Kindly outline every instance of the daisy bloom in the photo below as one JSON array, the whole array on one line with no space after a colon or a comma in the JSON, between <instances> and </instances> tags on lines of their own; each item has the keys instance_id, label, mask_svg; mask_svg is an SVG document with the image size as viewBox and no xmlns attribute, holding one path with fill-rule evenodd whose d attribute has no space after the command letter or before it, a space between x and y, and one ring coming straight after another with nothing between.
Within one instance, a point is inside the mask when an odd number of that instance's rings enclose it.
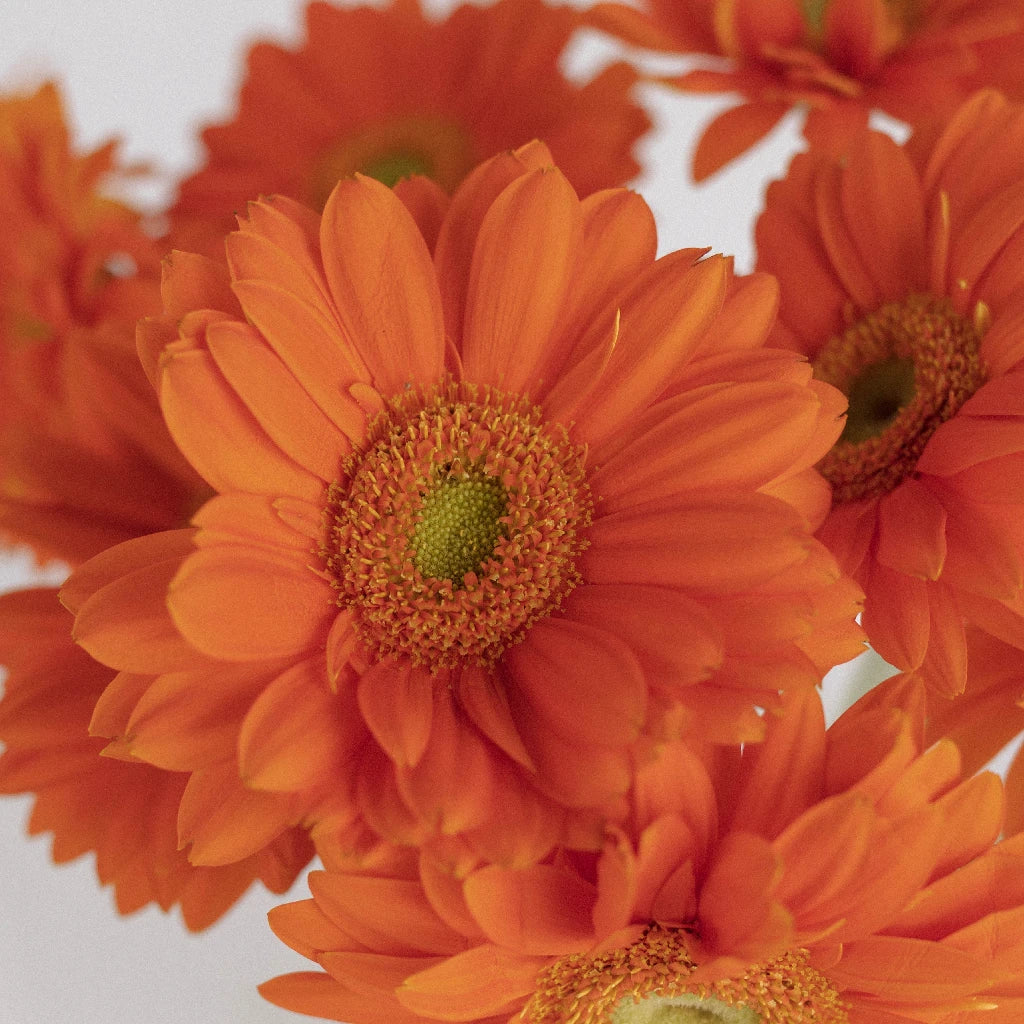
<instances>
[{"instance_id":1,"label":"daisy bloom","mask_svg":"<svg viewBox=\"0 0 1024 1024\"><path fill-rule=\"evenodd\" d=\"M125 915L153 902L166 911L178 903L187 927L196 932L215 922L257 878L276 894L286 892L313 853L307 834L293 829L257 854L229 867L193 867L179 846L176 819L188 776L102 755L106 742L87 733L96 700L111 680L111 671L93 660L70 639L70 617L58 602L56 589L23 590L0 597L0 662L6 666L5 692L0 704L0 739L6 748L0 758L0 794L34 793L34 803L28 826L30 834L53 832L52 859L60 864L94 851L99 882L113 887L119 912Z\"/></svg>"},{"instance_id":2,"label":"daisy bloom","mask_svg":"<svg viewBox=\"0 0 1024 1024\"><path fill-rule=\"evenodd\" d=\"M858 591L810 533L827 508L827 487L812 468L841 430L842 398L796 353L762 348L776 307L775 283L763 276L734 278L728 260L688 249L657 260L652 216L638 195L615 189L580 201L540 143L484 163L455 195L432 256L411 214L394 191L363 175L340 181L321 216L285 198L256 202L227 243L227 268L199 255L172 254L165 283L166 315L140 325L140 342L174 440L218 494L193 519L194 528L140 539L106 552L75 572L64 592L80 643L121 674L100 700L101 731L141 760L194 774L183 810L197 863L233 860L293 821L365 822L399 843L458 833L497 859L536 860L577 812L588 820L629 788L631 748L641 735L696 731L723 744L760 738L764 725L754 707L777 703L779 690L815 686L823 669L859 651Z\"/></svg>"},{"instance_id":3,"label":"daisy bloom","mask_svg":"<svg viewBox=\"0 0 1024 1024\"><path fill-rule=\"evenodd\" d=\"M1024 347L1020 327L1024 313L1024 216L1016 215L1024 189L1024 111L991 92L967 102L942 133L899 147L883 134L866 134L842 161L815 153L797 156L785 180L772 184L757 229L758 267L777 275L781 285L780 314L773 338L811 357L816 375L847 393L851 407L842 437L818 467L833 486L833 507L819 535L866 591L863 623L871 643L886 660L904 671L920 670L942 693L954 694L964 687L967 667L963 620L1024 648L1024 515Z\"/></svg>"},{"instance_id":4,"label":"daisy bloom","mask_svg":"<svg viewBox=\"0 0 1024 1024\"><path fill-rule=\"evenodd\" d=\"M642 0L640 11L615 3L599 3L590 16L592 23L632 43L656 49L711 56L721 60L668 81L682 90L703 93L738 93L742 101L714 119L704 131L695 152L693 174L699 182L761 140L794 105L807 107L805 134L814 147L831 147L863 130L873 109L910 123L947 116L976 88L1021 82L1018 56L1024 43L1024 14L1015 0L669 0Z\"/></svg>"},{"instance_id":5,"label":"daisy bloom","mask_svg":"<svg viewBox=\"0 0 1024 1024\"><path fill-rule=\"evenodd\" d=\"M640 171L631 149L650 121L630 96L637 74L624 63L613 64L582 88L566 79L558 60L582 20L571 8L550 6L540 0L502 0L489 6L462 5L441 22L425 15L416 0L395 0L384 7L340 7L317 1L306 8L306 39L297 50L262 42L252 49L235 119L202 132L207 153L204 167L182 184L173 215L175 246L213 252L246 202L262 194L284 194L320 210L339 179L360 171L389 185L413 173L430 177L445 194L451 194L469 171L484 159L541 137L548 144L561 170L581 195L627 182Z\"/></svg>"},{"instance_id":6,"label":"daisy bloom","mask_svg":"<svg viewBox=\"0 0 1024 1024\"><path fill-rule=\"evenodd\" d=\"M1000 842L1002 783L989 773L961 782L957 750L949 740L924 750L921 706L901 710L866 699L827 732L816 693L801 690L769 715L765 743L704 758L677 741L638 762L627 813L597 853L561 849L542 863L520 871L482 862L456 865L398 849L363 870L313 872L309 879L313 898L274 909L270 924L281 939L324 969L278 977L260 988L265 998L292 1011L360 1024L456 1021L477 1024L880 1024L1019 1020L1024 1008L1024 981L1019 960L1024 906L1024 841Z\"/></svg>"},{"instance_id":7,"label":"daisy bloom","mask_svg":"<svg viewBox=\"0 0 1024 1024\"><path fill-rule=\"evenodd\" d=\"M203 485L172 445L135 352L134 325L139 317L160 309L157 251L134 211L102 194L108 178L122 172L111 144L91 153L74 152L55 86L44 84L35 94L0 97L0 325L0 536L32 545L39 557L78 562L127 537L180 524L196 509Z\"/></svg>"}]
</instances>

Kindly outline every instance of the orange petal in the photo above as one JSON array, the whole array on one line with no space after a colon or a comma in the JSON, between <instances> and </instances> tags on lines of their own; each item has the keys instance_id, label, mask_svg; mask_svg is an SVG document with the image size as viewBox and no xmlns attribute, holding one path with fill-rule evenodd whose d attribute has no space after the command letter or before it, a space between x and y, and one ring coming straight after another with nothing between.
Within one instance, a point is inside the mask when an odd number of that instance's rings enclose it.
<instances>
[{"instance_id":1,"label":"orange petal","mask_svg":"<svg viewBox=\"0 0 1024 1024\"><path fill-rule=\"evenodd\" d=\"M167 603L175 624L196 648L209 655L231 661L254 661L299 655L321 644L337 612L329 587L309 568L308 559L289 551L230 545L220 545L194 552L181 567L169 587Z\"/></svg>"},{"instance_id":2,"label":"orange petal","mask_svg":"<svg viewBox=\"0 0 1024 1024\"><path fill-rule=\"evenodd\" d=\"M398 394L408 383L434 383L442 376L445 346L441 300L429 251L411 215L390 189L375 180L361 176L339 181L324 210L320 234L325 271L345 334L369 366L375 384L385 395Z\"/></svg>"},{"instance_id":3,"label":"orange petal","mask_svg":"<svg viewBox=\"0 0 1024 1024\"><path fill-rule=\"evenodd\" d=\"M363 672L358 684L358 706L365 722L379 744L396 764L411 766L417 764L422 757L430 736L433 705L434 677L426 670L414 665L407 659L384 659Z\"/></svg>"},{"instance_id":4,"label":"orange petal","mask_svg":"<svg viewBox=\"0 0 1024 1024\"><path fill-rule=\"evenodd\" d=\"M465 378L515 393L526 391L549 376L552 356L565 358L552 344L552 332L560 317L582 238L582 220L578 199L563 175L555 169L535 171L516 180L499 195L483 219L476 242L468 290L461 352Z\"/></svg>"},{"instance_id":5,"label":"orange petal","mask_svg":"<svg viewBox=\"0 0 1024 1024\"><path fill-rule=\"evenodd\" d=\"M701 136L694 154L692 173L695 182L701 182L758 143L774 128L791 107L785 103L755 102L742 104L730 108L713 119L707 126Z\"/></svg>"},{"instance_id":6,"label":"orange petal","mask_svg":"<svg viewBox=\"0 0 1024 1024\"><path fill-rule=\"evenodd\" d=\"M323 655L319 654L290 668L266 687L245 716L238 739L239 770L246 785L256 789L285 792L311 788L336 773L343 773L345 764L352 761L364 734L352 695L346 690L333 694L329 688Z\"/></svg>"},{"instance_id":7,"label":"orange petal","mask_svg":"<svg viewBox=\"0 0 1024 1024\"><path fill-rule=\"evenodd\" d=\"M876 553L879 562L898 572L923 579L934 580L941 574L946 556L946 510L926 485L912 477L902 482L898 487L881 498L878 503L878 543Z\"/></svg>"},{"instance_id":8,"label":"orange petal","mask_svg":"<svg viewBox=\"0 0 1024 1024\"><path fill-rule=\"evenodd\" d=\"M474 872L467 878L464 887L467 906L489 939L497 945L518 954L542 956L561 955L586 949L594 940L591 913L597 894L593 885L584 881L575 872L549 865L537 865L528 869L510 870L490 865Z\"/></svg>"}]
</instances>

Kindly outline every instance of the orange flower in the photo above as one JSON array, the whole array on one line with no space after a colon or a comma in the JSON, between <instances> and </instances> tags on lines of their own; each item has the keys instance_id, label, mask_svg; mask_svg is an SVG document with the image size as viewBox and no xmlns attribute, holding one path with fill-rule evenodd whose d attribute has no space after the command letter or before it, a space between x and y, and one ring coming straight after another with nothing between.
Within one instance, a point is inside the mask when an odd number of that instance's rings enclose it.
<instances>
[{"instance_id":1,"label":"orange flower","mask_svg":"<svg viewBox=\"0 0 1024 1024\"><path fill-rule=\"evenodd\" d=\"M203 132L208 154L206 165L183 184L173 213L175 246L216 254L223 235L234 227L233 213L261 194L284 194L320 210L337 181L358 171L391 185L409 174L429 175L448 195L480 161L538 138L546 140L561 169L581 195L626 182L640 171L630 149L650 122L629 96L637 76L626 64L614 64L583 88L569 82L558 67L559 58L581 19L570 7L550 7L540 0L503 0L486 7L463 5L442 22L425 17L416 0L395 0L383 8L342 8L315 1L306 8L307 39L297 51L262 42L252 49L236 119Z\"/></svg>"},{"instance_id":2,"label":"orange flower","mask_svg":"<svg viewBox=\"0 0 1024 1024\"><path fill-rule=\"evenodd\" d=\"M772 185L757 230L760 269L777 273L783 290L775 339L812 357L817 375L850 395L849 421L839 442L818 467L834 486L833 509L819 534L866 592L863 625L880 654L899 669L920 671L946 695L963 689L967 668L963 619L1024 648L1024 366L1020 327L1024 313L1023 160L1024 111L989 92L964 105L942 135L901 148L883 135L867 134L842 161L810 153L796 158L786 179Z\"/></svg>"},{"instance_id":3,"label":"orange flower","mask_svg":"<svg viewBox=\"0 0 1024 1024\"><path fill-rule=\"evenodd\" d=\"M292 829L258 854L227 868L193 868L178 845L176 819L187 776L101 755L106 742L89 736L88 729L96 700L110 681L111 671L92 660L71 640L69 614L60 607L55 589L37 589L4 595L0 600L0 660L7 668L5 692L0 704L0 739L6 748L0 759L0 793L35 793L29 833L53 832L53 859L60 864L94 850L100 883L114 886L118 911L126 915L154 901L166 911L179 902L185 923L193 931L204 929L222 915L258 877L272 892L285 893L313 853L306 833Z\"/></svg>"},{"instance_id":4,"label":"orange flower","mask_svg":"<svg viewBox=\"0 0 1024 1024\"><path fill-rule=\"evenodd\" d=\"M11 541L30 543L41 558L57 557L74 563L128 537L178 524L194 510L203 487L170 441L137 358L134 339L135 320L159 308L156 248L140 227L138 214L99 191L104 179L118 172L112 145L81 156L71 150L57 91L49 84L33 95L0 98L0 385L0 532Z\"/></svg>"},{"instance_id":5,"label":"orange flower","mask_svg":"<svg viewBox=\"0 0 1024 1024\"><path fill-rule=\"evenodd\" d=\"M640 46L725 58L725 67L696 69L670 82L679 88L700 93L739 93L744 101L715 118L706 128L695 151L693 175L702 180L761 140L794 104L808 107L805 134L815 148L829 148L848 140L866 127L869 113L878 109L912 124L949 115L975 88L1020 83L1019 54L1024 43L1024 15L1013 0L698 0L644 0L643 13L614 3L599 3L590 16L594 24Z\"/></svg>"},{"instance_id":6,"label":"orange flower","mask_svg":"<svg viewBox=\"0 0 1024 1024\"><path fill-rule=\"evenodd\" d=\"M522 871L470 861L444 863L405 851L378 854L363 868L334 869L310 875L311 899L276 908L269 917L277 936L325 970L280 976L260 988L265 998L292 1011L360 1024L456 1021L478 1024L636 1024L664 1019L689 1024L884 1024L984 1019L1009 1024L1024 1011L1024 983L1018 953L1024 934L1024 840L998 842L1003 796L999 779L989 773L961 782L956 747L947 740L924 751L921 705L902 711L876 704L870 695L826 733L817 695L805 690L788 698L782 713L770 713L766 742L705 761L676 741L639 763L623 825L610 828L600 853L560 850L545 862Z\"/></svg>"},{"instance_id":7,"label":"orange flower","mask_svg":"<svg viewBox=\"0 0 1024 1024\"><path fill-rule=\"evenodd\" d=\"M721 743L758 739L764 726L754 707L776 702L780 688L815 686L823 669L858 652L857 592L809 533L828 492L811 467L840 430L841 396L812 380L802 356L760 348L775 309L775 284L763 276L734 279L727 260L686 250L656 261L653 221L642 199L621 190L580 201L541 144L485 163L456 194L432 255L396 193L368 177L342 180L320 217L285 198L257 203L227 243L228 270L203 257L174 253L165 283L166 317L143 324L139 337L173 437L219 494L198 512L191 531L145 538L105 553L73 575L64 598L77 613L76 636L96 658L123 671L96 712L125 751L163 767L192 771L197 794L184 810L198 863L223 862L250 852L297 816L333 829L364 821L399 842L458 832L499 859L534 860L557 838L566 809L585 818L629 787L629 750L641 733L695 729Z\"/></svg>"}]
</instances>

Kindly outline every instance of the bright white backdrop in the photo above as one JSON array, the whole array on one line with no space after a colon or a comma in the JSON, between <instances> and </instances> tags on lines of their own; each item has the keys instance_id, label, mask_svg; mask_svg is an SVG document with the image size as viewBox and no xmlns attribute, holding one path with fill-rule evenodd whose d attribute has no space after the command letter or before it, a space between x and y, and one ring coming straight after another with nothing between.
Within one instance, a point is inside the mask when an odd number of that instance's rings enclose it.
<instances>
[{"instance_id":1,"label":"bright white backdrop","mask_svg":"<svg viewBox=\"0 0 1024 1024\"><path fill-rule=\"evenodd\" d=\"M278 973L310 966L274 939L264 921L265 911L280 899L254 892L216 927L199 938L187 936L178 917L149 910L125 920L115 916L109 892L97 888L92 857L56 870L49 862L49 839L24 839L29 799L0 799L0 1021L4 1024L237 1024L260 1024L302 1019L263 1003L254 985ZM298 0L175 0L0 0L0 88L25 88L52 76L61 83L79 143L87 147L118 135L129 158L155 164L161 175L145 196L154 203L168 193L173 179L199 158L193 135L197 124L229 115L247 42L258 35L293 41L301 35ZM766 180L781 173L799 142L791 119L755 152L698 190L688 184L686 173L697 130L722 104L714 99L687 99L649 88L642 96L660 125L639 151L647 170L636 186L657 214L662 251L703 244L737 256L738 269L748 270L752 261L751 229ZM33 576L29 559L19 556L0 559L0 590L24 584ZM585 70L609 55L609 45L592 37L584 41L572 66ZM60 580L59 566L49 568L47 581ZM304 898L306 885L300 881L291 898Z\"/></svg>"}]
</instances>

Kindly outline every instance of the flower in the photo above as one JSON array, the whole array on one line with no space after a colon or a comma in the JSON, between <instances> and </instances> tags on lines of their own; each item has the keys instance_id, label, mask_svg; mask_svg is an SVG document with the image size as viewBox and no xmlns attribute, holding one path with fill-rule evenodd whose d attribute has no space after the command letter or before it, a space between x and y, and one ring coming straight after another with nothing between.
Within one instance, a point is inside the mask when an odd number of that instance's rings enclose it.
<instances>
[{"instance_id":1,"label":"flower","mask_svg":"<svg viewBox=\"0 0 1024 1024\"><path fill-rule=\"evenodd\" d=\"M74 564L128 537L179 524L194 510L204 486L177 453L163 425L135 351L134 324L139 317L159 310L157 250L132 209L103 195L101 187L110 176L121 173L112 144L85 155L72 151L59 96L54 85L44 85L34 94L0 98L0 284L0 534L11 541L31 544L40 558L57 557Z\"/></svg>"},{"instance_id":2,"label":"flower","mask_svg":"<svg viewBox=\"0 0 1024 1024\"><path fill-rule=\"evenodd\" d=\"M90 736L88 730L96 700L110 681L112 672L94 661L71 640L70 616L59 604L55 588L23 590L0 597L0 660L8 669L0 711L0 739L6 748L0 758L0 793L34 793L34 804L28 828L30 833L53 832L52 858L60 864L94 850L100 884L114 886L118 911L125 915L153 902L166 911L178 903L188 929L198 932L216 921L257 878L274 893L285 893L313 854L308 835L295 828L255 855L230 867L192 867L178 844L176 818L188 777L104 754L105 741Z\"/></svg>"},{"instance_id":3,"label":"flower","mask_svg":"<svg viewBox=\"0 0 1024 1024\"><path fill-rule=\"evenodd\" d=\"M634 43L652 48L724 58L724 64L695 69L669 82L682 90L704 93L739 93L743 99L710 122L702 134L694 156L693 177L700 182L762 139L793 106L807 106L805 133L814 148L832 148L851 139L866 126L870 111L879 110L914 125L929 119L946 117L978 87L1017 86L1021 79L1018 60L1024 26L1019 5L1007 0L708 0L680 4L671 0L646 0L642 13L616 3L599 3L589 18L595 25Z\"/></svg>"},{"instance_id":4,"label":"flower","mask_svg":"<svg viewBox=\"0 0 1024 1024\"><path fill-rule=\"evenodd\" d=\"M484 159L542 137L562 170L581 195L626 182L640 171L630 149L650 122L629 96L637 76L625 63L614 63L583 88L568 81L557 62L581 19L570 7L552 7L538 0L502 0L487 7L462 5L441 22L425 17L416 0L395 0L382 8L343 8L316 1L306 8L306 41L295 51L263 42L252 49L235 120L203 131L208 156L202 169L182 183L173 214L175 246L216 254L223 235L234 227L233 213L260 194L283 194L321 210L337 181L358 171L391 185L410 174L429 175L445 194L451 194L469 171Z\"/></svg>"},{"instance_id":5,"label":"flower","mask_svg":"<svg viewBox=\"0 0 1024 1024\"><path fill-rule=\"evenodd\" d=\"M810 534L828 491L812 468L840 430L841 399L794 353L761 348L775 308L775 285L765 277L735 278L726 259L688 250L657 260L651 214L637 195L611 190L580 201L543 146L535 144L484 163L455 195L432 257L411 215L393 191L363 175L340 181L321 216L283 198L255 203L227 244L228 268L198 255L173 254L164 284L166 315L140 326L140 344L176 443L217 492L185 530L137 540L106 552L75 572L64 592L84 648L122 673L99 703L112 712L103 731L140 760L192 773L196 794L182 811L196 863L227 863L299 820L336 830L363 822L399 843L456 835L500 861L534 861L568 828L597 834L594 819L629 786L630 749L642 734L697 730L720 743L758 739L764 728L754 706L775 703L782 688L815 686L822 669L859 652L858 593Z\"/></svg>"},{"instance_id":6,"label":"flower","mask_svg":"<svg viewBox=\"0 0 1024 1024\"><path fill-rule=\"evenodd\" d=\"M843 436L819 466L834 488L833 507L819 535L866 591L863 625L873 645L886 660L905 671L919 671L946 695L964 689L967 667L963 620L1024 647L1024 518L1024 354L1019 327L1023 313L1021 208L1024 111L992 93L984 93L965 104L942 133L914 140L904 149L880 134L867 134L842 160L810 153L796 157L785 180L772 184L756 232L759 268L779 275L781 289L780 313L773 339L802 351L814 361L815 375L848 393L851 408Z\"/></svg>"},{"instance_id":7,"label":"flower","mask_svg":"<svg viewBox=\"0 0 1024 1024\"><path fill-rule=\"evenodd\" d=\"M989 772L960 782L958 753L949 740L924 750L922 705L896 709L866 698L826 733L818 695L801 690L770 714L766 742L714 757L674 741L638 761L627 813L598 853L561 849L543 863L521 871L481 862L444 862L398 850L361 868L332 869L310 875L312 898L275 908L269 918L277 936L324 969L278 977L260 988L270 1002L298 1012L361 1024L447 1020L483 1024L635 1024L665 1019L690 1024L857 1024L906 1021L967 1021L975 1017L1009 1022L1024 1009L1019 962L1024 844L1019 838L997 843L1002 811L1001 782Z\"/></svg>"}]
</instances>

